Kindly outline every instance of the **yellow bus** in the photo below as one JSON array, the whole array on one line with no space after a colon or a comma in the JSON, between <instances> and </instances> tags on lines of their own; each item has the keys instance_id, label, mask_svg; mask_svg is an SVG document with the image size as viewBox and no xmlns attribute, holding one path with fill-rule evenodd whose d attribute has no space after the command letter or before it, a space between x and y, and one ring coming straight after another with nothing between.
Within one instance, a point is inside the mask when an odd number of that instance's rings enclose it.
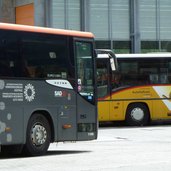
<instances>
[{"instance_id":1,"label":"yellow bus","mask_svg":"<svg viewBox=\"0 0 171 171\"><path fill-rule=\"evenodd\" d=\"M146 125L155 120L167 120L171 119L171 53L147 54L115 54L118 64L119 72L113 72L111 68L110 63L109 57L101 57L100 52L97 56L97 72L98 94L98 116L100 122L111 121L126 121L127 125L134 126L139 126Z\"/></svg>"}]
</instances>

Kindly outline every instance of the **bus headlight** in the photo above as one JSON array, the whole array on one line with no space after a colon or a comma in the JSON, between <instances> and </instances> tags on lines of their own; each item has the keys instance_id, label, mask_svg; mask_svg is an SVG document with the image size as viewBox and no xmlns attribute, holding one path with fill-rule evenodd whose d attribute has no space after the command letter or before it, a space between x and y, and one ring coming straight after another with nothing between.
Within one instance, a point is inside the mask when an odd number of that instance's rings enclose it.
<instances>
[{"instance_id":1,"label":"bus headlight","mask_svg":"<svg viewBox=\"0 0 171 171\"><path fill-rule=\"evenodd\" d=\"M79 123L78 126L78 132L94 132L95 130L95 124L91 123Z\"/></svg>"}]
</instances>

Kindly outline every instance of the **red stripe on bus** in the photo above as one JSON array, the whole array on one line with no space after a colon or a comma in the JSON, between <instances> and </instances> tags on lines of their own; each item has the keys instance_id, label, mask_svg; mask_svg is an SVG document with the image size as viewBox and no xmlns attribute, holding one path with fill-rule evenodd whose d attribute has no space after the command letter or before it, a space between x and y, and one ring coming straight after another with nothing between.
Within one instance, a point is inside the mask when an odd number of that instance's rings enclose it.
<instances>
[{"instance_id":1,"label":"red stripe on bus","mask_svg":"<svg viewBox=\"0 0 171 171\"><path fill-rule=\"evenodd\" d=\"M120 87L119 88L121 89L114 91L116 92L112 92L111 95L106 95L105 97L99 98L98 97L98 101L106 100L106 99L111 97L112 95L125 91L138 88L152 87L155 86L171 86L171 84L153 84L149 85L136 86L124 87L126 88L122 87L124 88Z\"/></svg>"}]
</instances>

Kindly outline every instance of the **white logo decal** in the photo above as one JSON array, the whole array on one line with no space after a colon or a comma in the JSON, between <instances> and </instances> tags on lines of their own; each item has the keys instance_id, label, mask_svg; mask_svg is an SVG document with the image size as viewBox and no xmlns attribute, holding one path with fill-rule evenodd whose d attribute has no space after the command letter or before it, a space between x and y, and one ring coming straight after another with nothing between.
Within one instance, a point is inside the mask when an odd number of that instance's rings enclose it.
<instances>
[{"instance_id":1,"label":"white logo decal","mask_svg":"<svg viewBox=\"0 0 171 171\"><path fill-rule=\"evenodd\" d=\"M27 84L24 89L24 95L25 99L29 102L33 101L35 97L35 89L33 85L31 84Z\"/></svg>"},{"instance_id":2,"label":"white logo decal","mask_svg":"<svg viewBox=\"0 0 171 171\"><path fill-rule=\"evenodd\" d=\"M55 91L54 93L55 97L62 97L62 91Z\"/></svg>"},{"instance_id":3,"label":"white logo decal","mask_svg":"<svg viewBox=\"0 0 171 171\"><path fill-rule=\"evenodd\" d=\"M60 79L61 80L46 80L47 83L52 85L55 86L63 88L72 89L73 89L73 88L69 81Z\"/></svg>"},{"instance_id":4,"label":"white logo decal","mask_svg":"<svg viewBox=\"0 0 171 171\"><path fill-rule=\"evenodd\" d=\"M171 110L171 104L170 99L171 98L170 95L171 90L170 92L170 86L153 86L154 89L159 96L159 97L163 99L164 100L162 100L165 105L167 106L168 110Z\"/></svg>"}]
</instances>

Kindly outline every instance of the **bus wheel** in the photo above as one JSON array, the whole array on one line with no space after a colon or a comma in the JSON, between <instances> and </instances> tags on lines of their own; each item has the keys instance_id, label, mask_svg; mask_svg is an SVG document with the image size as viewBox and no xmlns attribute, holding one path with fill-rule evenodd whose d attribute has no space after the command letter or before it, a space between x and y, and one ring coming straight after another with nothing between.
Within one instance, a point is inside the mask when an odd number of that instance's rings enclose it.
<instances>
[{"instance_id":1,"label":"bus wheel","mask_svg":"<svg viewBox=\"0 0 171 171\"><path fill-rule=\"evenodd\" d=\"M23 151L25 155L34 156L40 155L44 155L47 151L48 148L50 144L51 137L51 133L49 123L48 121L43 115L39 114L34 114L30 119L28 124L27 131L26 139L26 143L24 146L24 147Z\"/></svg>"},{"instance_id":2,"label":"bus wheel","mask_svg":"<svg viewBox=\"0 0 171 171\"><path fill-rule=\"evenodd\" d=\"M149 120L149 111L147 107L147 106L142 103L133 103L135 104L130 104L127 109L126 116L126 123L130 126L143 126L148 124Z\"/></svg>"}]
</instances>

